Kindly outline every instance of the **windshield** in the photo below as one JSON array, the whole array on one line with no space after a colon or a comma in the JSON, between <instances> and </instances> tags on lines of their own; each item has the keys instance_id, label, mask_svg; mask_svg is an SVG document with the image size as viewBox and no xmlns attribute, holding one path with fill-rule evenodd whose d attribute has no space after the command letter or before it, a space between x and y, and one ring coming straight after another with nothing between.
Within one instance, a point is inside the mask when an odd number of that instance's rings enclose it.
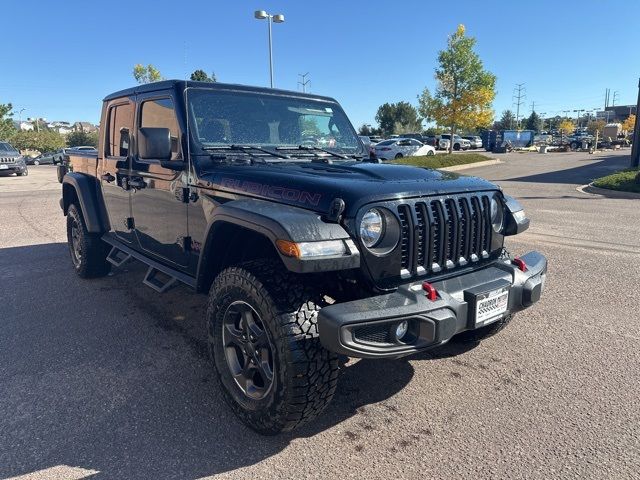
<instances>
[{"instance_id":1,"label":"windshield","mask_svg":"<svg viewBox=\"0 0 640 480\"><path fill-rule=\"evenodd\" d=\"M205 148L229 145L254 145L264 147L297 147L301 145L321 148L345 154L362 154L361 144L343 110L335 103L310 99L273 95L261 93L220 91L196 88L188 90L188 102L194 138Z\"/></svg>"},{"instance_id":2,"label":"windshield","mask_svg":"<svg viewBox=\"0 0 640 480\"><path fill-rule=\"evenodd\" d=\"M13 147L9 144L4 142L0 142L0 153L6 154L17 155L19 152Z\"/></svg>"}]
</instances>

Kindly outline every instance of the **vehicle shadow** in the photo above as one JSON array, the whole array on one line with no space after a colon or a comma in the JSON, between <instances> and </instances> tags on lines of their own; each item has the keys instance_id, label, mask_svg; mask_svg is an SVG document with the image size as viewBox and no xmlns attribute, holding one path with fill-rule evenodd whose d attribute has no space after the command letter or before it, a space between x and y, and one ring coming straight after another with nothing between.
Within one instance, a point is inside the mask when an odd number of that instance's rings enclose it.
<instances>
[{"instance_id":1,"label":"vehicle shadow","mask_svg":"<svg viewBox=\"0 0 640 480\"><path fill-rule=\"evenodd\" d=\"M414 369L409 361L362 360L350 362L341 369L336 397L321 417L296 431L271 437L260 436L238 421L222 398L208 358L202 321L205 297L180 286L161 296L141 284L145 268L132 264L103 279L81 280L72 271L65 243L0 249L0 290L15 292L38 292L10 296L0 316L5 333L0 338L1 358L0 430L4 432L0 439L0 478L16 476L65 464L98 471L94 478L196 478L239 469L262 461L282 451L296 438L313 437L359 414L366 423L369 405L380 404L393 410L389 402L414 377ZM427 359L463 353L465 348L452 344L414 359Z\"/></svg>"}]
</instances>

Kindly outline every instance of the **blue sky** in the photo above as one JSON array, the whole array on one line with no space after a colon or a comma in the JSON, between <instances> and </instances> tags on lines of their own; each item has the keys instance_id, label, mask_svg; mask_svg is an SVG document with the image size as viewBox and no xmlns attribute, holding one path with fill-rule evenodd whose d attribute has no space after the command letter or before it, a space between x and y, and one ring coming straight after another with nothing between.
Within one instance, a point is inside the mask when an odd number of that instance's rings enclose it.
<instances>
[{"instance_id":1,"label":"blue sky","mask_svg":"<svg viewBox=\"0 0 640 480\"><path fill-rule=\"evenodd\" d=\"M154 64L166 78L181 78L198 68L216 72L219 81L256 85L268 85L267 23L253 19L254 9L285 14L286 23L273 25L275 87L296 90L299 73L310 72L310 91L335 97L341 102L355 126L374 122L375 112L381 103L405 100L416 104L416 97L424 87L434 88L433 73L438 52L459 23L464 23L468 34L477 38L477 50L488 69L498 76L495 113L511 107L515 83L526 83L526 112L534 100L537 111L549 114L581 108L591 109L603 105L605 88L620 92L617 104L635 104L640 67L640 0L606 2L593 0L485 1L430 2L414 0L387 2L372 0L272 0L194 1L141 0L61 1L35 0L31 2L6 0L2 1L3 37L0 48L0 103L12 102L24 117L42 116L50 120L99 121L100 100L108 93L133 85L132 68L135 63Z\"/></svg>"}]
</instances>

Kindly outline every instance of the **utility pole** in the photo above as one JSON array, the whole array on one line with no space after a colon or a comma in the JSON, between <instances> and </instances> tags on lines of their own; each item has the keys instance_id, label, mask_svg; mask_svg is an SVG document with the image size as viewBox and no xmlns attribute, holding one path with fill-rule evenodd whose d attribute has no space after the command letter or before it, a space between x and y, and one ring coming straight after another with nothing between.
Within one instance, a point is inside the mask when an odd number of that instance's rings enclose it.
<instances>
[{"instance_id":1,"label":"utility pole","mask_svg":"<svg viewBox=\"0 0 640 480\"><path fill-rule=\"evenodd\" d=\"M605 91L605 95L604 108L605 112L609 104L609 98L610 90L608 87Z\"/></svg>"},{"instance_id":2,"label":"utility pole","mask_svg":"<svg viewBox=\"0 0 640 480\"><path fill-rule=\"evenodd\" d=\"M531 106L531 113L534 113L535 111L535 101L532 101Z\"/></svg>"},{"instance_id":3,"label":"utility pole","mask_svg":"<svg viewBox=\"0 0 640 480\"><path fill-rule=\"evenodd\" d=\"M619 98L619 93L618 91L614 91L612 105L613 106L615 107L617 98Z\"/></svg>"},{"instance_id":4,"label":"utility pole","mask_svg":"<svg viewBox=\"0 0 640 480\"><path fill-rule=\"evenodd\" d=\"M631 159L631 168L640 168L640 145L638 145L638 138L640 138L640 123L636 118L634 129ZM640 79L639 81L638 88L639 88L637 104L636 108L636 112L640 112Z\"/></svg>"},{"instance_id":5,"label":"utility pole","mask_svg":"<svg viewBox=\"0 0 640 480\"><path fill-rule=\"evenodd\" d=\"M524 101L526 98L526 90L524 87L525 83L521 83L516 85L514 89L513 99L516 110L516 120L517 128L520 129L520 122L519 118L520 106L524 105Z\"/></svg>"},{"instance_id":6,"label":"utility pole","mask_svg":"<svg viewBox=\"0 0 640 480\"><path fill-rule=\"evenodd\" d=\"M298 76L302 78L298 82L298 86L299 84L302 88L302 92L305 93L307 92L306 87L310 82L310 78L308 81L306 78L309 74L309 72L308 72L304 74L298 74Z\"/></svg>"}]
</instances>

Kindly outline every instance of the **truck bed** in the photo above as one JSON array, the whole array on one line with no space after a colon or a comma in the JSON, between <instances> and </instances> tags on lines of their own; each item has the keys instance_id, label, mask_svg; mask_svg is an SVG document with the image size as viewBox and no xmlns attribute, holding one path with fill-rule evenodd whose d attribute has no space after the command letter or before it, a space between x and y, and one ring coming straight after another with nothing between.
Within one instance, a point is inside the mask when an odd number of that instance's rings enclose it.
<instances>
[{"instance_id":1,"label":"truck bed","mask_svg":"<svg viewBox=\"0 0 640 480\"><path fill-rule=\"evenodd\" d=\"M67 152L67 164L70 171L87 174L93 176L97 176L98 160L97 153L92 153L77 151L79 152Z\"/></svg>"}]
</instances>

